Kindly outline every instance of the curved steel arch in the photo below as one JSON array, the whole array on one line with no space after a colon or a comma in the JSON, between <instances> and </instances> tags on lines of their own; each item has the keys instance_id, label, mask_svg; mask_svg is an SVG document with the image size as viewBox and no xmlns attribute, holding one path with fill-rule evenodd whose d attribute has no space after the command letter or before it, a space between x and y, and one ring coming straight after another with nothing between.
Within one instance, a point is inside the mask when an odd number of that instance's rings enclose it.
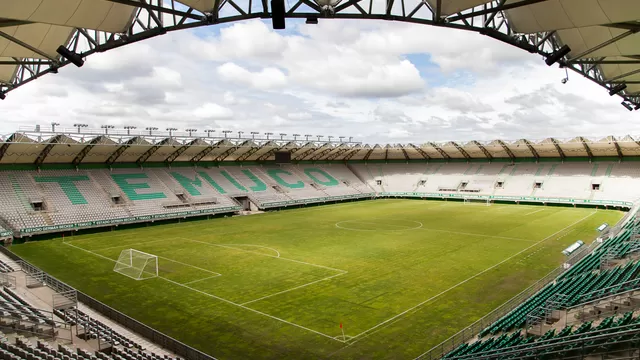
<instances>
[{"instance_id":1,"label":"curved steel arch","mask_svg":"<svg viewBox=\"0 0 640 360\"><path fill-rule=\"evenodd\" d=\"M584 148L587 153L589 159L592 160L593 158L593 154L584 137L580 136L579 135L578 139L582 144Z\"/></svg>"},{"instance_id":2,"label":"curved steel arch","mask_svg":"<svg viewBox=\"0 0 640 360\"><path fill-rule=\"evenodd\" d=\"M443 158L447 160L449 160L451 159L450 155L443 150L440 146L433 142L429 142L428 144L438 151ZM468 157L468 154L467 155Z\"/></svg>"},{"instance_id":3,"label":"curved steel arch","mask_svg":"<svg viewBox=\"0 0 640 360\"><path fill-rule=\"evenodd\" d=\"M551 141L559 155L563 162L566 157L563 150L561 149L560 144L555 138L550 138Z\"/></svg>"},{"instance_id":4,"label":"curved steel arch","mask_svg":"<svg viewBox=\"0 0 640 360\"><path fill-rule=\"evenodd\" d=\"M497 140L498 144L503 148L513 163L515 156L511 150L506 144L505 142L501 140Z\"/></svg>"},{"instance_id":5,"label":"curved steel arch","mask_svg":"<svg viewBox=\"0 0 640 360\"><path fill-rule=\"evenodd\" d=\"M522 139L522 140L525 144L529 150L536 159L536 161L539 161L540 157L538 153L533 146L530 141L526 139Z\"/></svg>"},{"instance_id":6,"label":"curved steel arch","mask_svg":"<svg viewBox=\"0 0 640 360\"><path fill-rule=\"evenodd\" d=\"M148 158L150 157L162 147L172 141L172 137L168 137L157 143L150 148L136 160L136 165L140 166L145 163Z\"/></svg>"},{"instance_id":7,"label":"curved steel arch","mask_svg":"<svg viewBox=\"0 0 640 360\"><path fill-rule=\"evenodd\" d=\"M423 150L419 147L412 143L407 144L414 149L426 160L431 160L431 157Z\"/></svg>"},{"instance_id":8,"label":"curved steel arch","mask_svg":"<svg viewBox=\"0 0 640 360\"><path fill-rule=\"evenodd\" d=\"M102 141L107 139L107 137L103 135L101 135L91 140L78 154L74 159L72 162L73 167L74 166L78 166L84 159L87 155L95 146L96 145Z\"/></svg>"},{"instance_id":9,"label":"curved steel arch","mask_svg":"<svg viewBox=\"0 0 640 360\"><path fill-rule=\"evenodd\" d=\"M139 136L135 136L130 139L124 144L114 151L109 157L106 162L108 166L112 165L127 149L137 142L143 140L143 138Z\"/></svg>"},{"instance_id":10,"label":"curved steel arch","mask_svg":"<svg viewBox=\"0 0 640 360\"><path fill-rule=\"evenodd\" d=\"M493 157L485 147L484 145L475 140L472 140L471 143L476 146L482 151L489 161L493 161Z\"/></svg>"},{"instance_id":11,"label":"curved steel arch","mask_svg":"<svg viewBox=\"0 0 640 360\"><path fill-rule=\"evenodd\" d=\"M465 10L447 14L443 10L444 0L425 0L421 1L401 0L349 0L333 8L326 9L311 0L294 0L284 17L304 19L364 19L397 21L472 31L536 54L549 56L563 46L557 31L543 31L521 34L514 30L505 11L540 3L546 0L525 0L507 3L503 0L488 1ZM215 0L211 9L202 5L189 6L177 0L106 0L119 4L132 7L134 16L129 27L119 34L98 29L65 26L72 30L67 43L62 45L80 54L84 57L161 35L173 31L252 19L268 19L272 17L267 0L254 1ZM8 82L0 83L0 93L5 93L49 73L56 73L58 68L68 65L69 61L63 58L44 54L39 58L11 58L1 61L0 65L15 66L15 75ZM595 58L578 57L574 54L559 60L565 67L606 88L620 80L606 78L601 65L625 62L632 63L638 59L629 58L624 60L603 57ZM635 105L640 105L640 94L623 91L617 95ZM634 22L604 25L626 29L631 34L640 31L640 27ZM23 48L38 50L33 44L23 43L18 38L8 40ZM9 19L5 21L14 26L31 24L27 21ZM596 50L592 49L585 51L586 55Z\"/></svg>"},{"instance_id":12,"label":"curved steel arch","mask_svg":"<svg viewBox=\"0 0 640 360\"><path fill-rule=\"evenodd\" d=\"M49 141L45 147L40 153L33 164L37 166L38 167L43 164L44 161L49 154L50 152L53 148L54 147L59 144L61 140L66 136L62 135L57 135Z\"/></svg>"}]
</instances>

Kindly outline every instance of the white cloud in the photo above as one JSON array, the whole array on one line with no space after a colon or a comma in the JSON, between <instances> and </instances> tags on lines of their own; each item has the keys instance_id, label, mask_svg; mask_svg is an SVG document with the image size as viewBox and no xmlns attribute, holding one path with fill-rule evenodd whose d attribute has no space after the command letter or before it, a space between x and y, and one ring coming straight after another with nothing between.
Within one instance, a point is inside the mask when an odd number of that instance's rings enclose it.
<instances>
[{"instance_id":1,"label":"white cloud","mask_svg":"<svg viewBox=\"0 0 640 360\"><path fill-rule=\"evenodd\" d=\"M223 26L217 36L202 37L191 30L180 31L89 57L84 68L64 67L58 75L47 75L12 92L0 104L0 133L5 134L22 126L45 125L54 120L69 128L75 122L89 123L93 128L103 124L190 128L207 128L280 133L318 134L353 137L364 142L415 142L451 140L563 137L640 133L640 112L629 112L620 105L620 98L607 96L606 90L572 73L568 84L562 85L563 70L547 66L537 57L489 38L468 32L389 22L336 20L320 22L319 26L308 26L294 21L287 32L274 32L262 21L249 21Z\"/></svg>"},{"instance_id":2,"label":"white cloud","mask_svg":"<svg viewBox=\"0 0 640 360\"><path fill-rule=\"evenodd\" d=\"M200 106L193 111L193 115L198 118L203 119L210 119L214 120L219 119L228 119L232 118L234 114L232 110L214 103L207 103Z\"/></svg>"},{"instance_id":3,"label":"white cloud","mask_svg":"<svg viewBox=\"0 0 640 360\"><path fill-rule=\"evenodd\" d=\"M265 68L258 72L252 72L240 66L230 62L226 62L217 68L217 72L223 80L250 86L256 89L264 90L282 87L286 85L287 81L286 75L276 68L271 67Z\"/></svg>"}]
</instances>

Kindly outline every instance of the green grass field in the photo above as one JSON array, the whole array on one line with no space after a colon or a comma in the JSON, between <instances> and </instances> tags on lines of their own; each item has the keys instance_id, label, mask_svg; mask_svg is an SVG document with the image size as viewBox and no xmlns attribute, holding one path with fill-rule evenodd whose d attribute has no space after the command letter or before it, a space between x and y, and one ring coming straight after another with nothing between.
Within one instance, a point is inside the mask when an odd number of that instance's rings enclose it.
<instances>
[{"instance_id":1,"label":"green grass field","mask_svg":"<svg viewBox=\"0 0 640 360\"><path fill-rule=\"evenodd\" d=\"M161 331L220 359L412 359L502 304L559 265L563 257L561 250L578 239L590 242L596 235L595 228L604 222L614 225L622 216L622 212L572 208L505 205L466 205L462 203L412 200L377 200L275 212L260 215L208 220L124 230L14 245L12 251L63 281ZM130 248L159 256L159 278L136 281L113 271L114 263L122 250ZM344 325L344 338L339 326Z\"/></svg>"}]
</instances>

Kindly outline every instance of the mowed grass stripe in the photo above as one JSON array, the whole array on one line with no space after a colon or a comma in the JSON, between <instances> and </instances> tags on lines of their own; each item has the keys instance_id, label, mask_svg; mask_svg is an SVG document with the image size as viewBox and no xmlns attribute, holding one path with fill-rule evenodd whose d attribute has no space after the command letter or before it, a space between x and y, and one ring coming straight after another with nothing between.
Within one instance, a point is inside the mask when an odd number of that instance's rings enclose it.
<instances>
[{"instance_id":1,"label":"mowed grass stripe","mask_svg":"<svg viewBox=\"0 0 640 360\"><path fill-rule=\"evenodd\" d=\"M595 228L603 222L616 223L622 214L612 211L599 211L573 227L454 288L432 300L350 341L349 347L329 338L342 336L338 324L343 322L347 335L355 336L438 294L521 251L593 212L589 209L546 208L543 212L524 217L533 208L513 205L467 206L460 203L413 200L377 200L296 210L288 210L258 215L165 225L73 237L70 242L115 258L120 250L130 247L219 273L219 277L206 279L210 274L172 268L177 283L194 282L185 286L159 280L133 281L113 272L113 264L57 241L46 241L13 246L13 250L50 273L150 325L221 359L279 359L283 358L390 359L413 358L513 296L558 265L562 258L561 250L578 239L591 240L596 233ZM335 224L341 221L382 218L421 222L425 227L450 231L384 231L362 232L337 229ZM235 307L205 295L209 293L248 303L251 310ZM339 273L301 263L313 264L349 272L325 281L319 279ZM264 246L278 251L281 257L297 261L282 261L272 250L252 248L246 245ZM175 241L178 237L193 241ZM280 319L272 319L255 311Z\"/></svg>"}]
</instances>

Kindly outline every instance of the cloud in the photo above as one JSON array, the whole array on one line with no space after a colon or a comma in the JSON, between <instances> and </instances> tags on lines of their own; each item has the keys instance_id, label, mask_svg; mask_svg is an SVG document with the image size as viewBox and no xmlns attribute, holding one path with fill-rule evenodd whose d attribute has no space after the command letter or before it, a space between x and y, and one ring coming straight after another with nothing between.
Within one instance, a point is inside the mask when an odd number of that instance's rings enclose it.
<instances>
[{"instance_id":1,"label":"cloud","mask_svg":"<svg viewBox=\"0 0 640 360\"><path fill-rule=\"evenodd\" d=\"M96 128L103 124L147 126L189 128L224 130L308 134L347 136L366 143L382 143L530 138L621 135L640 133L640 112L629 112L620 105L620 98L607 96L606 90L572 73L568 84L559 83L565 76L564 70L544 65L539 57L478 34L428 26L378 21L343 21L338 19L307 27L303 21L291 20L287 32L273 32L267 22L257 20L221 25L212 31L192 30L178 31L89 57L83 68L63 67L58 75L48 75L12 91L0 105L0 133L5 134L38 123L44 126L53 121L68 127L78 121Z\"/></svg>"},{"instance_id":2,"label":"cloud","mask_svg":"<svg viewBox=\"0 0 640 360\"><path fill-rule=\"evenodd\" d=\"M233 118L234 113L231 109L224 107L214 103L207 103L200 106L193 111L193 115L197 118L201 119L214 120L218 120L229 119Z\"/></svg>"},{"instance_id":3,"label":"cloud","mask_svg":"<svg viewBox=\"0 0 640 360\"><path fill-rule=\"evenodd\" d=\"M265 90L277 88L280 88L286 85L287 81L286 75L283 72L276 68L271 67L265 68L258 72L252 72L240 66L233 63L228 62L219 66L217 69L219 76L225 81L234 82L252 87L256 89Z\"/></svg>"}]
</instances>

